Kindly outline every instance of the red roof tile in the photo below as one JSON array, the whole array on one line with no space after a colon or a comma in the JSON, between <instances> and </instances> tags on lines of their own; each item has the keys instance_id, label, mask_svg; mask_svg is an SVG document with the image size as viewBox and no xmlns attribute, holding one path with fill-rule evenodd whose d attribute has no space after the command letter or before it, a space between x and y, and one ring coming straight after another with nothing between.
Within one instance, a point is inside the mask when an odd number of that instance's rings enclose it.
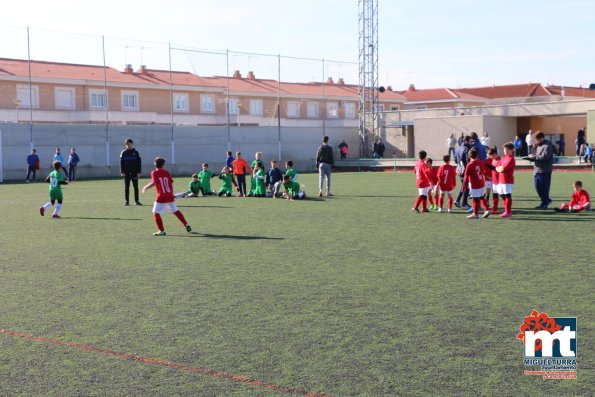
<instances>
[{"instance_id":1,"label":"red roof tile","mask_svg":"<svg viewBox=\"0 0 595 397\"><path fill-rule=\"evenodd\" d=\"M486 87L465 88L459 89L457 91L478 96L481 97L493 99L504 98L530 97L539 96L550 96L550 93L539 83L529 83L527 84L490 86Z\"/></svg>"},{"instance_id":2,"label":"red roof tile","mask_svg":"<svg viewBox=\"0 0 595 397\"><path fill-rule=\"evenodd\" d=\"M595 90L591 90L587 87L565 87L549 85L545 88L554 95L561 95L562 88L564 88L566 98L567 97L578 97L595 98Z\"/></svg>"}]
</instances>

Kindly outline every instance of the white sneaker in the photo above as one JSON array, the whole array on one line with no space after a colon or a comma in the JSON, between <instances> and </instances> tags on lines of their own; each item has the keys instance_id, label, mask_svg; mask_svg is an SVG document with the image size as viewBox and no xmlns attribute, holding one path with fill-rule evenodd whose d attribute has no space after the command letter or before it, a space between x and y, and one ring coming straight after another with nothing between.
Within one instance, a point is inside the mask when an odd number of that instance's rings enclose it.
<instances>
[{"instance_id":1,"label":"white sneaker","mask_svg":"<svg viewBox=\"0 0 595 397\"><path fill-rule=\"evenodd\" d=\"M441 213L442 212L442 208L438 208L438 212Z\"/></svg>"},{"instance_id":2,"label":"white sneaker","mask_svg":"<svg viewBox=\"0 0 595 397\"><path fill-rule=\"evenodd\" d=\"M451 209L449 207L447 210L448 213L451 213Z\"/></svg>"}]
</instances>

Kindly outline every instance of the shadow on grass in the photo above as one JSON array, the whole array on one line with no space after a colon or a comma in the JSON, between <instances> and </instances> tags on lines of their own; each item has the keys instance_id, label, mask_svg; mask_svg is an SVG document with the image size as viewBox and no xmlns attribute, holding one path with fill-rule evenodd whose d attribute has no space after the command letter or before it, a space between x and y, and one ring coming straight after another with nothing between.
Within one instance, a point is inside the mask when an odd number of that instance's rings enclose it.
<instances>
[{"instance_id":1,"label":"shadow on grass","mask_svg":"<svg viewBox=\"0 0 595 397\"><path fill-rule=\"evenodd\" d=\"M415 199L416 196L412 194L413 195L406 195L402 196L398 195L343 195L339 197L342 198L392 198L402 198Z\"/></svg>"},{"instance_id":2,"label":"shadow on grass","mask_svg":"<svg viewBox=\"0 0 595 397\"><path fill-rule=\"evenodd\" d=\"M558 216L554 217L550 216L525 216L517 217L513 216L510 220L517 221L538 221L561 222L591 222L594 220L590 217L566 215L561 215L563 216ZM518 214L515 210L514 215ZM555 216L555 213L551 214Z\"/></svg>"},{"instance_id":3,"label":"shadow on grass","mask_svg":"<svg viewBox=\"0 0 595 397\"><path fill-rule=\"evenodd\" d=\"M63 217L63 219L71 219L92 220L108 220L133 221L140 221L143 219L137 218L126 218L106 217Z\"/></svg>"},{"instance_id":4,"label":"shadow on grass","mask_svg":"<svg viewBox=\"0 0 595 397\"><path fill-rule=\"evenodd\" d=\"M226 239L247 240L285 240L285 238L275 237L256 236L244 235L233 235L201 233L194 231L186 235L181 235L171 236L175 237L194 238L197 237L219 239Z\"/></svg>"}]
</instances>

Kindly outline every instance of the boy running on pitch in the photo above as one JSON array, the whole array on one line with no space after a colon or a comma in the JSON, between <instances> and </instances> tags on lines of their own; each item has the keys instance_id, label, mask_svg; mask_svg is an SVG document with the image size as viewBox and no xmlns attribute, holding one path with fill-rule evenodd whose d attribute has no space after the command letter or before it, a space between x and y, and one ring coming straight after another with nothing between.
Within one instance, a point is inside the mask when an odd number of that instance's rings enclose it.
<instances>
[{"instance_id":1,"label":"boy running on pitch","mask_svg":"<svg viewBox=\"0 0 595 397\"><path fill-rule=\"evenodd\" d=\"M448 195L448 206L447 211L450 213L452 209L453 201L452 192L456 185L456 168L450 164L450 155L444 155L443 158L444 164L439 167L437 177L438 177L439 199L439 203L438 212L442 212L443 205L444 201L444 194Z\"/></svg>"},{"instance_id":2,"label":"boy running on pitch","mask_svg":"<svg viewBox=\"0 0 595 397\"><path fill-rule=\"evenodd\" d=\"M467 216L467 219L478 219L479 207L481 203L485 211L483 215L483 219L489 217L491 213L490 213L488 204L484 194L485 181L482 161L478 159L479 153L476 148L472 148L469 152L469 156L470 160L465 169L462 189L470 189L470 195L472 199L472 205L473 213Z\"/></svg>"},{"instance_id":3,"label":"boy running on pitch","mask_svg":"<svg viewBox=\"0 0 595 397\"><path fill-rule=\"evenodd\" d=\"M51 172L46 179L46 182L50 183L49 190L50 201L43 205L39 210L41 216L44 216L45 210L49 208L54 205L56 201L58 202L54 210L52 217L58 219L61 217L58 214L61 208L63 200L61 185L65 185L69 183L65 180L63 175L61 171L63 165L58 161L54 161L53 164L54 171Z\"/></svg>"},{"instance_id":4,"label":"boy running on pitch","mask_svg":"<svg viewBox=\"0 0 595 397\"><path fill-rule=\"evenodd\" d=\"M166 236L164 229L163 222L161 217L161 213L168 211L173 213L185 227L187 232L191 232L191 228L181 211L177 207L173 193L173 180L169 172L164 169L165 159L158 157L154 160L155 169L151 173L151 182L143 187L142 194L148 189L154 186L156 187L157 193L153 208L153 214L155 222L159 230L152 235L157 236Z\"/></svg>"}]
</instances>

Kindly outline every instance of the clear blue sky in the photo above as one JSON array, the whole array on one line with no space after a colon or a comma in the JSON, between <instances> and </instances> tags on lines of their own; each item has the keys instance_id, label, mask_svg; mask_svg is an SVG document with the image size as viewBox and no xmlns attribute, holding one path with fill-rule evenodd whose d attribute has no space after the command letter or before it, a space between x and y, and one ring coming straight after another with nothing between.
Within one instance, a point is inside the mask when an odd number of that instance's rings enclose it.
<instances>
[{"instance_id":1,"label":"clear blue sky","mask_svg":"<svg viewBox=\"0 0 595 397\"><path fill-rule=\"evenodd\" d=\"M150 68L168 69L168 46L218 51L230 50L357 62L358 52L358 18L357 0L238 0L116 1L41 0L5 2L2 6L3 19L0 23L0 57L27 58L25 26L30 26L32 58L68 62L103 64L101 35L106 35L106 63L121 70L127 61L137 68L141 61ZM379 0L379 25L380 83L404 90L412 82L419 88L444 87L464 87L535 82L569 85L587 85L595 81L595 0L500 0ZM173 69L187 69L203 75L226 75L226 61L224 56L174 50L172 56ZM282 79L288 81L322 81L323 62L282 59ZM273 57L233 54L229 58L230 69L252 70L260 77L277 78L277 60ZM324 77L344 77L348 83L357 83L357 65L325 62Z\"/></svg>"}]
</instances>

